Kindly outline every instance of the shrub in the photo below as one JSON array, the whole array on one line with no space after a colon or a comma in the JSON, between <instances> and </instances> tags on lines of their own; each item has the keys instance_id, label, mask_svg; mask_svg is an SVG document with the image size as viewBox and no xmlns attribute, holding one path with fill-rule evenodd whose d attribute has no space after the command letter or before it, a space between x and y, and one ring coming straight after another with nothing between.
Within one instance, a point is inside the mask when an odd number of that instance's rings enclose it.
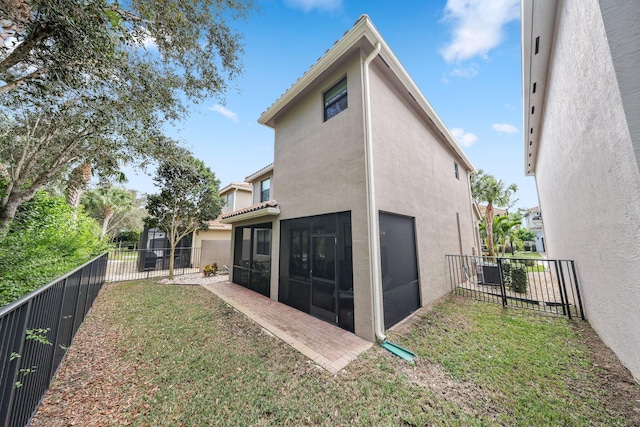
<instances>
[{"instance_id":1,"label":"shrub","mask_svg":"<svg viewBox=\"0 0 640 427\"><path fill-rule=\"evenodd\" d=\"M204 266L203 269L204 276L209 276L218 274L219 270L217 263L212 263L214 264L209 264Z\"/></svg>"},{"instance_id":2,"label":"shrub","mask_svg":"<svg viewBox=\"0 0 640 427\"><path fill-rule=\"evenodd\" d=\"M0 306L7 304L72 270L108 248L99 241L100 225L81 211L74 217L74 210L67 205L63 197L53 196L45 192L39 192L33 199L21 206L5 235L0 238Z\"/></svg>"},{"instance_id":3,"label":"shrub","mask_svg":"<svg viewBox=\"0 0 640 427\"><path fill-rule=\"evenodd\" d=\"M519 263L509 262L508 261L501 264L503 279L505 286L511 290L518 293L526 293L528 284L527 269L525 265Z\"/></svg>"}]
</instances>

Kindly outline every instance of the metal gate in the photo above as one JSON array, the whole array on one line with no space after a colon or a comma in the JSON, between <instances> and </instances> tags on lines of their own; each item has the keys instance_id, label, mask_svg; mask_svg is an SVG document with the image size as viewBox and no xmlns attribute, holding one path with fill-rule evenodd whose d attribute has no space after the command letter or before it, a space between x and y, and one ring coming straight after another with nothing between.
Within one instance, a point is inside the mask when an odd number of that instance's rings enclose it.
<instances>
[{"instance_id":1,"label":"metal gate","mask_svg":"<svg viewBox=\"0 0 640 427\"><path fill-rule=\"evenodd\" d=\"M505 307L515 307L566 316L569 318L578 317L585 320L579 288L575 262L571 260L551 260L531 258L507 258L446 255L451 287L456 294L472 297L478 300L501 304Z\"/></svg>"}]
</instances>

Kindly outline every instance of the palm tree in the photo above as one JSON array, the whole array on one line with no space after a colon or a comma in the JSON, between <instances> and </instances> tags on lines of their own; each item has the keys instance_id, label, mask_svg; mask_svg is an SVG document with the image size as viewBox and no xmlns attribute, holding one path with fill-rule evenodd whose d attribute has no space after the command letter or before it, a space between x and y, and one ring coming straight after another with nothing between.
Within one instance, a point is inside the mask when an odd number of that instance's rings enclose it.
<instances>
[{"instance_id":1,"label":"palm tree","mask_svg":"<svg viewBox=\"0 0 640 427\"><path fill-rule=\"evenodd\" d=\"M505 190L505 185L502 180L497 180L494 176L484 174L483 170L478 170L478 172L471 177L471 187L472 195L477 203L487 203L485 214L487 238L487 245L490 256L495 256L493 234L494 206L505 206L507 207L516 201L510 199L517 190L517 184L511 184Z\"/></svg>"},{"instance_id":2,"label":"palm tree","mask_svg":"<svg viewBox=\"0 0 640 427\"><path fill-rule=\"evenodd\" d=\"M109 223L116 213L129 210L134 207L134 200L132 194L128 191L124 189L115 187L101 187L86 193L82 200L82 204L89 210L99 213L102 221L102 229L100 239L102 240L107 233Z\"/></svg>"},{"instance_id":3,"label":"palm tree","mask_svg":"<svg viewBox=\"0 0 640 427\"><path fill-rule=\"evenodd\" d=\"M92 169L91 165L87 160L72 170L67 181L67 204L75 209L79 206L82 194L89 183L92 175Z\"/></svg>"},{"instance_id":4,"label":"palm tree","mask_svg":"<svg viewBox=\"0 0 640 427\"><path fill-rule=\"evenodd\" d=\"M506 244L508 241L512 248L517 238L516 236L517 226L521 225L521 216L517 213L510 213L512 214L495 217L493 226L495 242L502 244L502 256L504 256L506 251Z\"/></svg>"}]
</instances>

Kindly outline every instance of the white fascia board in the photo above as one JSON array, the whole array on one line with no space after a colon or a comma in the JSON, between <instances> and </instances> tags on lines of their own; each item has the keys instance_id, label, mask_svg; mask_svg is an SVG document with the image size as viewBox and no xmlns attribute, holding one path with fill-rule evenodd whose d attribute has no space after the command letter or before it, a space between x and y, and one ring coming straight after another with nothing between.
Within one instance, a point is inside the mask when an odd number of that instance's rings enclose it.
<instances>
[{"instance_id":1,"label":"white fascia board","mask_svg":"<svg viewBox=\"0 0 640 427\"><path fill-rule=\"evenodd\" d=\"M269 207L267 208L261 209L254 211L249 212L228 218L219 220L225 224L229 224L267 216L276 216L280 214L280 209L276 207Z\"/></svg>"},{"instance_id":2,"label":"white fascia board","mask_svg":"<svg viewBox=\"0 0 640 427\"><path fill-rule=\"evenodd\" d=\"M273 171L274 169L274 164L272 164L268 166L245 178L246 182L251 182L262 176L267 174Z\"/></svg>"}]
</instances>

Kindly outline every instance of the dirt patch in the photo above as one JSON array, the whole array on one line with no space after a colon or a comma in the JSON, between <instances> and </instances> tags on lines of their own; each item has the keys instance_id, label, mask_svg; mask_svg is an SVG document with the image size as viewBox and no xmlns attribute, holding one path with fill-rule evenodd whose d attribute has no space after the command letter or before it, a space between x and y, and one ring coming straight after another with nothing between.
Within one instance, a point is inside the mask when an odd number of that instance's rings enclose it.
<instances>
[{"instance_id":1,"label":"dirt patch","mask_svg":"<svg viewBox=\"0 0 640 427\"><path fill-rule=\"evenodd\" d=\"M622 419L628 418L629 425L640 426L640 387L631 374L622 364L617 357L602 341L587 322L576 322L573 326L574 330L579 334L581 341L591 352L593 365L590 371L598 388L602 390L601 399L606 402L605 406L612 417L618 417Z\"/></svg>"},{"instance_id":2,"label":"dirt patch","mask_svg":"<svg viewBox=\"0 0 640 427\"><path fill-rule=\"evenodd\" d=\"M112 286L107 284L102 289L89 315L79 330L60 367L53 383L30 426L35 427L129 425L138 412L145 409L139 405L142 401L141 395L148 392L144 384L136 384L136 368L122 359L118 347L125 333L108 317L111 310L108 294Z\"/></svg>"}]
</instances>

